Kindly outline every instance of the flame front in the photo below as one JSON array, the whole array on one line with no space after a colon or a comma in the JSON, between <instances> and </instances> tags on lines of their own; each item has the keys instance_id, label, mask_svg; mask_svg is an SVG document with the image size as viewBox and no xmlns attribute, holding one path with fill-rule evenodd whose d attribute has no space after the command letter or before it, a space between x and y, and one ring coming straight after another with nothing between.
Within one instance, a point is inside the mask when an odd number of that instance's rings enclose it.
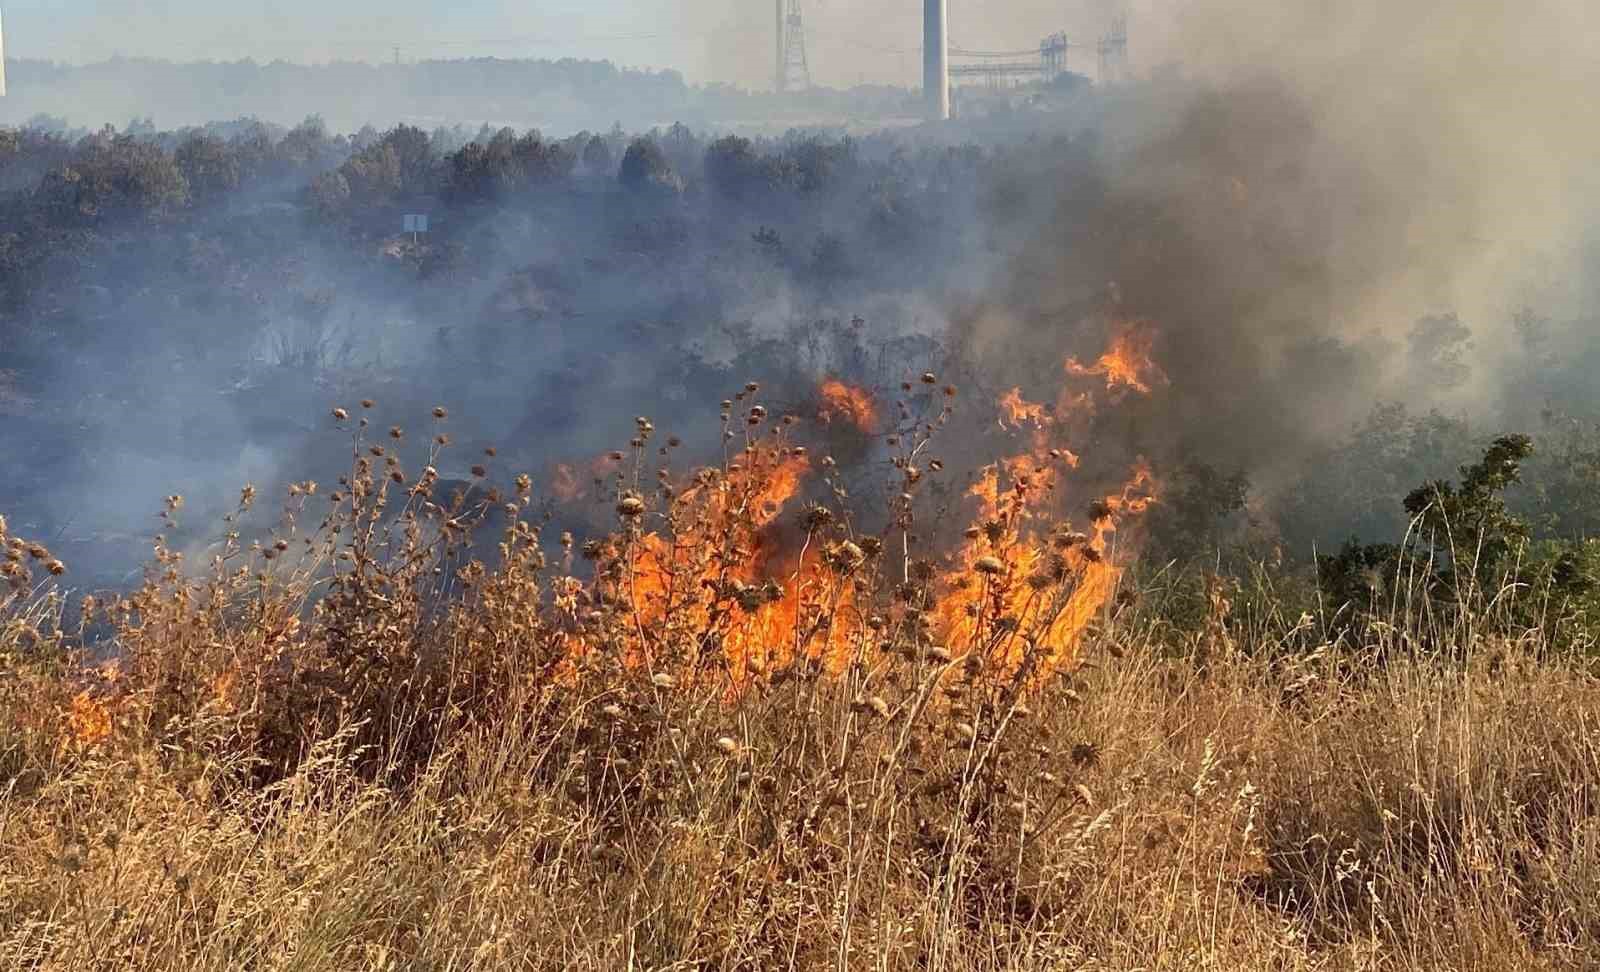
<instances>
[{"instance_id":1,"label":"flame front","mask_svg":"<svg viewBox=\"0 0 1600 972\"><path fill-rule=\"evenodd\" d=\"M915 531L909 522L889 525L881 536L862 538L824 507L810 506L802 517L783 517L784 510L805 492L814 466L806 450L790 441L789 422L765 424L765 410L754 407L744 447L720 468L702 469L682 486L661 474L662 510L648 514L626 485L626 467L615 469L623 529L587 553L598 565L591 596L570 589L562 602L577 617L581 602L609 607L622 622L599 639L586 633L574 640L579 649L635 665L655 665L664 653L694 652L694 669L736 691L764 673L809 658L836 672L888 644L938 645L953 656L973 656L995 673L1043 673L1074 664L1086 630L1116 591L1129 552L1112 541L1157 501L1157 481L1149 464L1139 459L1120 488L1086 497L1071 487L1081 462L1069 445L1068 417L1092 415L1097 404L1089 393L1063 391L1054 408L1029 403L1016 388L998 400L998 425L1024 448L983 468L966 495L975 513L962 541L941 558L893 563L884 553ZM1150 341L1123 330L1093 369L1066 362L1068 375L1104 375L1106 397L1148 389L1162 374L1148 356ZM820 389L827 413L864 428L876 422L871 397L842 383L826 382ZM1084 530L1076 530L1063 511L1067 502L1082 502Z\"/></svg>"}]
</instances>

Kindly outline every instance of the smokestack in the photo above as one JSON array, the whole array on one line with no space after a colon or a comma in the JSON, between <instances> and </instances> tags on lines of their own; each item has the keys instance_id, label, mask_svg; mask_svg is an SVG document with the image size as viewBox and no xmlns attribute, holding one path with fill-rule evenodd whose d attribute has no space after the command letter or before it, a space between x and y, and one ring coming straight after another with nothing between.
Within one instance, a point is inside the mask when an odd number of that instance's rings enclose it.
<instances>
[{"instance_id":1,"label":"smokestack","mask_svg":"<svg viewBox=\"0 0 1600 972\"><path fill-rule=\"evenodd\" d=\"M935 120L944 120L950 117L948 57L948 0L925 0L925 28L924 51L925 60L924 89L930 117Z\"/></svg>"},{"instance_id":2,"label":"smokestack","mask_svg":"<svg viewBox=\"0 0 1600 972\"><path fill-rule=\"evenodd\" d=\"M4 97L6 93L5 60L3 28L3 12L0 12L0 97Z\"/></svg>"},{"instance_id":3,"label":"smokestack","mask_svg":"<svg viewBox=\"0 0 1600 972\"><path fill-rule=\"evenodd\" d=\"M781 93L785 90L786 70L785 25L785 0L775 0L776 13L775 90Z\"/></svg>"}]
</instances>

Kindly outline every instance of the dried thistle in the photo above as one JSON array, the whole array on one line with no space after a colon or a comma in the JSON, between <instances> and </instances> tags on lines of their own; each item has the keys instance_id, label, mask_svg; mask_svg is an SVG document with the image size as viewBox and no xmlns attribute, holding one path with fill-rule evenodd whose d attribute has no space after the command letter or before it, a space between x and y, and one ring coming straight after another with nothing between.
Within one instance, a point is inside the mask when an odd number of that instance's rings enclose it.
<instances>
[{"instance_id":1,"label":"dried thistle","mask_svg":"<svg viewBox=\"0 0 1600 972\"><path fill-rule=\"evenodd\" d=\"M1005 564L998 558L992 555L987 555L980 558L975 562L974 569L983 574L993 576L1002 574L1005 570Z\"/></svg>"},{"instance_id":2,"label":"dried thistle","mask_svg":"<svg viewBox=\"0 0 1600 972\"><path fill-rule=\"evenodd\" d=\"M616 508L619 515L629 518L634 518L643 514L647 508L645 503L639 495L630 492L624 495L618 503Z\"/></svg>"}]
</instances>

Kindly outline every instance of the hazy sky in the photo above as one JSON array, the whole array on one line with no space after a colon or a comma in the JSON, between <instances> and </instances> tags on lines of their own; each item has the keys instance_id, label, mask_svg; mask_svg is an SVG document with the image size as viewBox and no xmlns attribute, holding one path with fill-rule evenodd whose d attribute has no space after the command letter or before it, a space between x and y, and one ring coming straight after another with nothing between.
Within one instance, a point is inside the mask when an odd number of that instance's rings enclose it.
<instances>
[{"instance_id":1,"label":"hazy sky","mask_svg":"<svg viewBox=\"0 0 1600 972\"><path fill-rule=\"evenodd\" d=\"M772 74L773 0L407 0L2 0L8 55L78 63L118 55L194 59L378 60L391 58L397 45L408 58L487 56L607 58L629 66L677 68L696 81L720 80L762 86ZM921 0L803 0L813 72L819 81L840 86L862 80L917 82ZM1109 21L1120 0L968 0L953 0L952 39L971 49L1030 49L1047 33L1069 28L1087 41Z\"/></svg>"}]
</instances>

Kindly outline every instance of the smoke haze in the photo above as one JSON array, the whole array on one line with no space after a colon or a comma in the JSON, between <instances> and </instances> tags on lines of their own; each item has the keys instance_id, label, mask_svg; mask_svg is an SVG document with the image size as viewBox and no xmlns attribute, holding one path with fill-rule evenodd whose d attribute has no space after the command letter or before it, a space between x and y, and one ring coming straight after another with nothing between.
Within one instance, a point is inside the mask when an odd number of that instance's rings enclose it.
<instances>
[{"instance_id":1,"label":"smoke haze","mask_svg":"<svg viewBox=\"0 0 1600 972\"><path fill-rule=\"evenodd\" d=\"M722 0L653 4L630 0L529 5L492 0L450 4L356 0L332 7L296 0L267 5L169 0L154 2L111 0L75 11L41 0L12 0L5 8L16 32L10 57L82 64L116 56L157 58L181 61L253 59L264 62L389 61L396 46L406 58L519 57L609 59L620 65L683 71L691 80L765 87L772 81L773 5ZM818 82L841 88L861 81L915 85L919 77L920 5L870 3L859 0L809 0L804 4L813 69ZM1111 0L1072 5L1016 0L999 15L995 4L957 5L952 12L954 37L962 44L980 50L1030 49L1042 35L1066 29L1088 42L1115 14ZM1092 54L1084 54L1081 64L1092 67Z\"/></svg>"},{"instance_id":2,"label":"smoke haze","mask_svg":"<svg viewBox=\"0 0 1600 972\"><path fill-rule=\"evenodd\" d=\"M1164 413L1147 418L1144 436L1178 441L1263 478L1348 429L1376 397L1487 416L1509 396L1532 402L1544 388L1504 386L1516 348L1512 321L1525 306L1562 320L1593 319L1593 292L1583 255L1594 225L1596 135L1591 126L1573 125L1597 80L1593 7L1571 2L1515 12L1499 3L1219 4L1186 4L1158 43L1182 70L1110 99L1090 157L1070 159L1047 178L1056 186L1056 217L1009 270L1010 280L967 326L968 342L992 366L1020 368L1019 380L1047 383L1035 362L1094 352L1096 315L1153 321L1173 380ZM1435 348L1417 323L1430 315L1456 315L1471 333L1471 344ZM1471 370L1438 375L1439 354Z\"/></svg>"},{"instance_id":3,"label":"smoke haze","mask_svg":"<svg viewBox=\"0 0 1600 972\"><path fill-rule=\"evenodd\" d=\"M1083 452L1113 476L1136 456L1199 455L1273 493L1292 488L1312 460L1385 399L1469 416L1487 426L1520 419L1553 399L1592 409L1597 395L1581 367L1530 369L1514 320L1527 307L1557 323L1546 352L1581 362L1596 332L1592 259L1597 142L1584 110L1597 78L1594 11L1574 1L1513 13L1494 2L1135 4L1130 28L1139 84L1060 98L1042 110L975 111L959 123L840 143L792 135L713 166L707 137L657 132L667 169L623 189L615 169L629 139L611 134L606 164L579 165L573 179L460 201L454 152L482 132L436 132L424 185L408 185L402 159L368 143L340 142L224 202L192 200L183 233L152 223L102 224L107 242L88 259L42 258L30 302L15 312L32 400L66 425L10 435L20 452L48 436L65 458L17 491L48 525L134 523L167 491L198 488L219 504L240 483L324 474L341 455L322 429L327 405L373 393L398 421L448 401L462 440L545 470L556 459L589 460L646 412L666 431L708 414L730 384L755 377L799 401L823 372L891 387L907 367L965 371L986 397L1014 385L1049 401L1068 355L1091 362L1120 327L1147 321L1168 380L1152 397L1096 419ZM814 69L824 81L870 80L915 46L917 15L839 0L809 5ZM677 10L690 40L659 46L698 75L764 84L771 67L770 8L716 2ZM1119 11L1101 2L1079 8L1079 26L1057 23L1050 3L953 9L956 43L984 49L1026 47L1061 26L1092 37ZM394 244L398 215L420 205L438 214L435 250L415 261ZM575 88L557 132L609 128L611 102ZM152 55L232 23L226 10L150 43ZM9 191L54 186L44 171L0 170ZM287 17L260 42L293 45L301 18ZM636 128L684 103L668 100L625 118ZM367 192L361 180L393 163L395 187ZM194 285L169 294L171 267L185 267ZM189 11L171 2L157 12L175 22Z\"/></svg>"}]
</instances>

